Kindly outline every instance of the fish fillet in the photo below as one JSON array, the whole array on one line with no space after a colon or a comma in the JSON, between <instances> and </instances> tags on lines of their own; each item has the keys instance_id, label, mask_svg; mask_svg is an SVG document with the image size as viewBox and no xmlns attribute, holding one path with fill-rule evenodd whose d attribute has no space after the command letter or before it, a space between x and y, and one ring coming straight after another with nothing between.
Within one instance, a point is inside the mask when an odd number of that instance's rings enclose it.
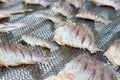
<instances>
[{"instance_id":1,"label":"fish fillet","mask_svg":"<svg viewBox=\"0 0 120 80\"><path fill-rule=\"evenodd\" d=\"M59 72L57 76L51 76L43 80L118 80L117 77L116 73L115 72L110 65L109 65L97 60L90 57L88 56L80 55L78 56L65 65L65 68Z\"/></svg>"},{"instance_id":2,"label":"fish fillet","mask_svg":"<svg viewBox=\"0 0 120 80\"><path fill-rule=\"evenodd\" d=\"M10 43L0 43L0 66L17 66L23 64L29 64L44 63L48 63L49 59L50 58L47 58L30 50L30 49L20 44L18 44L12 43L14 44Z\"/></svg>"},{"instance_id":3,"label":"fish fillet","mask_svg":"<svg viewBox=\"0 0 120 80\"><path fill-rule=\"evenodd\" d=\"M14 30L19 29L27 25L23 23L2 23L4 24L0 24L0 32L8 32Z\"/></svg>"},{"instance_id":4,"label":"fish fillet","mask_svg":"<svg viewBox=\"0 0 120 80\"><path fill-rule=\"evenodd\" d=\"M23 10L0 10L0 19L10 17L12 15L17 14L21 14L27 12L32 11L32 9L27 9Z\"/></svg>"},{"instance_id":5,"label":"fish fillet","mask_svg":"<svg viewBox=\"0 0 120 80\"><path fill-rule=\"evenodd\" d=\"M85 3L85 0L65 0L75 6L77 8L82 8Z\"/></svg>"},{"instance_id":6,"label":"fish fillet","mask_svg":"<svg viewBox=\"0 0 120 80\"><path fill-rule=\"evenodd\" d=\"M24 35L22 36L22 40L33 46L36 45L43 47L45 47L49 49L51 50L49 51L54 51L58 49L59 48L50 42L46 40L41 38L41 37L36 36L29 34L31 35Z\"/></svg>"},{"instance_id":7,"label":"fish fillet","mask_svg":"<svg viewBox=\"0 0 120 80\"><path fill-rule=\"evenodd\" d=\"M89 0L91 1L97 5L100 6L110 6L114 8L116 9L114 10L119 10L120 8L120 0Z\"/></svg>"},{"instance_id":8,"label":"fish fillet","mask_svg":"<svg viewBox=\"0 0 120 80\"><path fill-rule=\"evenodd\" d=\"M23 0L22 1L26 3L24 4L33 4L40 5L44 7L47 7L52 4L51 3L49 0Z\"/></svg>"},{"instance_id":9,"label":"fish fillet","mask_svg":"<svg viewBox=\"0 0 120 80\"><path fill-rule=\"evenodd\" d=\"M55 23L59 24L60 25L65 25L67 23L54 16L48 14L44 12L38 12L40 13L35 16L37 17L41 17L46 18L54 22Z\"/></svg>"},{"instance_id":10,"label":"fish fillet","mask_svg":"<svg viewBox=\"0 0 120 80\"><path fill-rule=\"evenodd\" d=\"M66 17L70 17L70 19L73 15L73 10L71 6L68 2L56 2L52 8L53 11L57 13L61 13L60 14Z\"/></svg>"},{"instance_id":11,"label":"fish fillet","mask_svg":"<svg viewBox=\"0 0 120 80\"><path fill-rule=\"evenodd\" d=\"M66 24L65 26L59 27L56 31L55 29L53 40L57 42L58 44L63 45L67 45L73 47L80 48L84 48L88 49L91 53L94 53L98 51L102 51L100 48L99 49L95 43L94 36L92 30L90 28L83 26L81 26L75 23L70 23L72 24Z\"/></svg>"},{"instance_id":12,"label":"fish fillet","mask_svg":"<svg viewBox=\"0 0 120 80\"><path fill-rule=\"evenodd\" d=\"M96 13L86 10L80 10L78 14L77 13L76 17L88 19L93 20L100 22L102 22L107 25L113 22L111 20L107 20L105 17L97 15Z\"/></svg>"},{"instance_id":13,"label":"fish fillet","mask_svg":"<svg viewBox=\"0 0 120 80\"><path fill-rule=\"evenodd\" d=\"M105 53L104 55L108 58L111 63L117 66L120 66L120 39L118 39L113 42Z\"/></svg>"}]
</instances>

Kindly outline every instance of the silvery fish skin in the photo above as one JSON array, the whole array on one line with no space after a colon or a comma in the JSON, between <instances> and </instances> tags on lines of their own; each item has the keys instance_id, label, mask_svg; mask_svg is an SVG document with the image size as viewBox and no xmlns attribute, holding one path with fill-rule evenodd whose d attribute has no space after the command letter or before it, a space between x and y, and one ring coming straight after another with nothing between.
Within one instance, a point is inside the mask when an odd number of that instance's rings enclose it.
<instances>
[{"instance_id":1,"label":"silvery fish skin","mask_svg":"<svg viewBox=\"0 0 120 80\"><path fill-rule=\"evenodd\" d=\"M50 58L47 58L30 50L30 49L20 44L10 43L0 43L0 66L17 66L23 64L29 64L44 63L48 63L49 59Z\"/></svg>"},{"instance_id":2,"label":"silvery fish skin","mask_svg":"<svg viewBox=\"0 0 120 80\"><path fill-rule=\"evenodd\" d=\"M79 10L78 15L77 13L76 17L88 19L98 21L98 22L102 22L107 25L113 22L111 20L107 20L105 17L97 15L95 12L93 12L86 10Z\"/></svg>"},{"instance_id":3,"label":"silvery fish skin","mask_svg":"<svg viewBox=\"0 0 120 80\"><path fill-rule=\"evenodd\" d=\"M111 63L117 66L120 66L120 39L118 39L113 42L105 53L104 55L108 58Z\"/></svg>"},{"instance_id":4,"label":"silvery fish skin","mask_svg":"<svg viewBox=\"0 0 120 80\"><path fill-rule=\"evenodd\" d=\"M19 29L26 26L26 24L22 23L2 23L4 24L0 24L0 32L8 32L14 30Z\"/></svg>"},{"instance_id":5,"label":"silvery fish skin","mask_svg":"<svg viewBox=\"0 0 120 80\"><path fill-rule=\"evenodd\" d=\"M73 11L71 5L67 2L56 2L52 8L53 11L57 13L59 13L66 17L70 17L70 19L73 15Z\"/></svg>"},{"instance_id":6,"label":"silvery fish skin","mask_svg":"<svg viewBox=\"0 0 120 80\"><path fill-rule=\"evenodd\" d=\"M26 12L33 11L32 9L27 9L23 10L0 10L0 19L10 17L12 15L17 14L21 14Z\"/></svg>"},{"instance_id":7,"label":"silvery fish skin","mask_svg":"<svg viewBox=\"0 0 120 80\"><path fill-rule=\"evenodd\" d=\"M40 12L40 13L35 16L37 17L41 17L46 18L54 22L55 23L59 24L60 25L65 25L67 23L54 16L48 14L44 12Z\"/></svg>"},{"instance_id":8,"label":"silvery fish skin","mask_svg":"<svg viewBox=\"0 0 120 80\"><path fill-rule=\"evenodd\" d=\"M63 45L67 45L72 47L81 48L85 48L89 50L92 54L98 51L103 51L99 48L98 47L95 43L94 36L94 35L91 29L87 27L79 25L75 23L71 23L69 24L67 26L67 24L64 26L60 27L56 30L54 31L54 35L53 40L57 42L58 44Z\"/></svg>"},{"instance_id":9,"label":"silvery fish skin","mask_svg":"<svg viewBox=\"0 0 120 80\"><path fill-rule=\"evenodd\" d=\"M30 35L24 35L22 36L22 40L33 46L37 45L38 46L45 47L49 49L51 50L49 51L54 51L58 49L59 48L50 42L40 37L34 35L28 34Z\"/></svg>"},{"instance_id":10,"label":"silvery fish skin","mask_svg":"<svg viewBox=\"0 0 120 80\"><path fill-rule=\"evenodd\" d=\"M40 5L44 7L47 7L51 5L51 2L48 0L21 0L26 3L24 4L33 4Z\"/></svg>"},{"instance_id":11,"label":"silvery fish skin","mask_svg":"<svg viewBox=\"0 0 120 80\"><path fill-rule=\"evenodd\" d=\"M82 8L85 3L85 0L65 0L75 6L77 8Z\"/></svg>"},{"instance_id":12,"label":"silvery fish skin","mask_svg":"<svg viewBox=\"0 0 120 80\"><path fill-rule=\"evenodd\" d=\"M114 10L119 10L120 8L120 1L118 0L89 0L91 1L97 5L99 6L103 5L101 6L110 6L114 8L116 9Z\"/></svg>"},{"instance_id":13,"label":"silvery fish skin","mask_svg":"<svg viewBox=\"0 0 120 80\"><path fill-rule=\"evenodd\" d=\"M117 79L117 75L116 73L112 68L111 66L102 62L92 58L88 56L80 55L78 56L65 65L65 68L59 72L57 76L51 76L45 79L46 80L119 80Z\"/></svg>"}]
</instances>

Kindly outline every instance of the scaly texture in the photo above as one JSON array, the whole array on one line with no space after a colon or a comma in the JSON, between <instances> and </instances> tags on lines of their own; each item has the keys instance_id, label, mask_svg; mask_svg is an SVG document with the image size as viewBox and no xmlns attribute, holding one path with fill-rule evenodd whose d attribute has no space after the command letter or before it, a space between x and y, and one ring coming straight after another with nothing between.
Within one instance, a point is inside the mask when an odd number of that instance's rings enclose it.
<instances>
[{"instance_id":1,"label":"scaly texture","mask_svg":"<svg viewBox=\"0 0 120 80\"><path fill-rule=\"evenodd\" d=\"M36 53L32 51L28 48L24 46L23 46L20 44L5 43L0 43L0 66L17 66L23 64L29 64L44 63L48 63L49 59L50 58L45 58L45 57Z\"/></svg>"},{"instance_id":2,"label":"scaly texture","mask_svg":"<svg viewBox=\"0 0 120 80\"><path fill-rule=\"evenodd\" d=\"M120 8L120 1L118 0L89 0L91 1L97 5L100 6L100 5L105 6L110 6L114 8L116 9L114 10L119 10Z\"/></svg>"},{"instance_id":3,"label":"scaly texture","mask_svg":"<svg viewBox=\"0 0 120 80\"><path fill-rule=\"evenodd\" d=\"M107 57L111 63L115 65L120 66L120 39L118 39L113 42L105 53L105 57L106 55Z\"/></svg>"},{"instance_id":4,"label":"scaly texture","mask_svg":"<svg viewBox=\"0 0 120 80\"><path fill-rule=\"evenodd\" d=\"M45 47L49 49L51 50L49 51L54 51L58 49L59 48L50 42L40 37L33 35L23 35L22 38L22 40L33 46L36 45L43 47Z\"/></svg>"},{"instance_id":5,"label":"scaly texture","mask_svg":"<svg viewBox=\"0 0 120 80\"><path fill-rule=\"evenodd\" d=\"M80 10L78 14L77 13L76 17L88 19L102 22L107 25L113 22L111 21L106 19L105 17L97 15L96 13L86 10Z\"/></svg>"},{"instance_id":6,"label":"scaly texture","mask_svg":"<svg viewBox=\"0 0 120 80\"><path fill-rule=\"evenodd\" d=\"M63 45L67 45L72 47L81 48L86 48L92 53L94 53L98 51L102 51L103 50L99 49L95 43L94 36L92 30L90 28L78 25L76 23L73 23L69 24L64 25L66 26L59 27L56 31L55 29L53 40L57 42L58 44Z\"/></svg>"},{"instance_id":7,"label":"scaly texture","mask_svg":"<svg viewBox=\"0 0 120 80\"><path fill-rule=\"evenodd\" d=\"M106 64L102 62L87 56L81 55L78 56L64 66L66 67L61 71L59 72L57 76L52 76L45 79L46 80L118 80L115 72L111 67L111 66Z\"/></svg>"}]
</instances>

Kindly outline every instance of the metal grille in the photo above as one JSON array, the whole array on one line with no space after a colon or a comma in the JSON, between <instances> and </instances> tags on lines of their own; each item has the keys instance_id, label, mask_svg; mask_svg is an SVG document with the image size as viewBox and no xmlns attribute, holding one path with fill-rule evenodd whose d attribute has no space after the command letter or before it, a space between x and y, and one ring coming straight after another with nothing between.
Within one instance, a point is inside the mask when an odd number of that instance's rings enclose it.
<instances>
[{"instance_id":1,"label":"metal grille","mask_svg":"<svg viewBox=\"0 0 120 80\"><path fill-rule=\"evenodd\" d=\"M29 45L25 43L20 40L22 34L32 34L43 37L44 39L51 40L53 36L53 32L58 26L58 25L53 23L46 19L42 18L37 18L34 16L40 12L38 11L44 11L50 14L58 16L61 18L60 15L53 13L53 11L48 7L49 8L44 8L40 6L37 6L25 5L18 0L10 0L11 4L12 3L14 4L10 6L6 6L2 4L0 4L0 6L2 9L6 9L15 10L29 8L33 8L34 10L33 12L29 12L29 13L11 16L9 20L7 21L12 22L21 22L29 24L25 27L18 30L13 31L8 33L1 33L0 36L0 41L3 42L16 43L20 43L28 47L34 51L40 54L42 54L46 56L52 57L52 61L47 65L38 64L34 65L24 65L17 67L12 67L9 69L8 69L4 67L0 68L0 80L38 80L43 79L47 77L52 75L56 75L64 66L64 65L76 56L77 56L80 54L84 54L92 56L106 63L110 64L106 57L102 56L104 52L99 52L93 55L90 55L90 52L84 49L77 49L66 46L61 46L57 44L54 42L59 48L58 50L54 52L50 52L46 49L39 47L32 47ZM120 11L117 12L113 10L115 9L110 8L100 7L93 8L85 7L99 14L97 15L102 15L112 20L113 22L112 24L108 25L107 26L102 23L95 22L82 19L66 19L67 22L75 22L81 24L89 25L89 27L91 27L94 32L97 45L104 50L106 50L112 41L113 41L118 38L120 38L120 33L118 33L120 30ZM119 76L120 74L120 67L116 67L112 65L118 74ZM88 7L90 5L92 5L88 3Z\"/></svg>"}]
</instances>

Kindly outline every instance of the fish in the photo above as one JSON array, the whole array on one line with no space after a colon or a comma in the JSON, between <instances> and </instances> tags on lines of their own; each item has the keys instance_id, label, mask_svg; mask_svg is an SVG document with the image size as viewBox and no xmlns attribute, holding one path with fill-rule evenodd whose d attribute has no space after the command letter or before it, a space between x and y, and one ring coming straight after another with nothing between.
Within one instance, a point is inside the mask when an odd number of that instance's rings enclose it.
<instances>
[{"instance_id":1,"label":"fish","mask_svg":"<svg viewBox=\"0 0 120 80\"><path fill-rule=\"evenodd\" d=\"M55 41L60 45L65 45L73 47L78 48L88 49L91 53L92 54L98 51L103 51L102 49L98 48L97 44L95 42L94 35L91 29L92 28L86 27L88 26L79 25L76 23L70 23L68 24L67 24L56 29L53 34L54 34L53 41Z\"/></svg>"},{"instance_id":2,"label":"fish","mask_svg":"<svg viewBox=\"0 0 120 80\"><path fill-rule=\"evenodd\" d=\"M104 56L106 56L111 63L116 66L120 66L120 39L118 39L114 41L109 47L104 54Z\"/></svg>"},{"instance_id":3,"label":"fish","mask_svg":"<svg viewBox=\"0 0 120 80\"><path fill-rule=\"evenodd\" d=\"M37 45L38 46L45 47L49 49L51 50L49 51L54 51L58 49L58 47L53 44L49 41L37 36L30 34L26 34L21 36L23 37L21 39L29 44L33 46Z\"/></svg>"},{"instance_id":4,"label":"fish","mask_svg":"<svg viewBox=\"0 0 120 80\"><path fill-rule=\"evenodd\" d=\"M22 10L0 10L0 20L4 18L7 18L11 16L12 15L17 14L21 14L26 12L33 11L32 9L26 9Z\"/></svg>"},{"instance_id":5,"label":"fish","mask_svg":"<svg viewBox=\"0 0 120 80\"><path fill-rule=\"evenodd\" d=\"M71 18L73 15L73 10L71 5L67 2L59 1L61 2L56 2L52 8L52 9L55 13L59 13L64 16L67 17Z\"/></svg>"},{"instance_id":6,"label":"fish","mask_svg":"<svg viewBox=\"0 0 120 80\"><path fill-rule=\"evenodd\" d=\"M61 26L66 24L66 22L61 20L61 19L58 18L47 13L43 12L39 12L36 16L37 17L42 17L50 20L53 21L53 22L58 24L61 25Z\"/></svg>"},{"instance_id":7,"label":"fish","mask_svg":"<svg viewBox=\"0 0 120 80\"><path fill-rule=\"evenodd\" d=\"M85 2L85 0L64 0L66 1L73 5L74 7L78 9L78 8L82 8L84 6Z\"/></svg>"},{"instance_id":8,"label":"fish","mask_svg":"<svg viewBox=\"0 0 120 80\"><path fill-rule=\"evenodd\" d=\"M100 61L88 56L84 55L79 55L76 57L68 63L67 63L63 69L55 76L51 76L43 80L118 80L116 72L115 72L111 66Z\"/></svg>"},{"instance_id":9,"label":"fish","mask_svg":"<svg viewBox=\"0 0 120 80\"><path fill-rule=\"evenodd\" d=\"M98 6L108 6L113 7L116 11L120 10L120 1L118 0L89 0Z\"/></svg>"},{"instance_id":10,"label":"fish","mask_svg":"<svg viewBox=\"0 0 120 80\"><path fill-rule=\"evenodd\" d=\"M95 12L92 12L88 10L79 10L78 14L76 14L76 17L81 18L93 20L100 22L101 22L107 25L111 23L112 23L112 21L105 18L105 17L97 15Z\"/></svg>"},{"instance_id":11,"label":"fish","mask_svg":"<svg viewBox=\"0 0 120 80\"><path fill-rule=\"evenodd\" d=\"M9 0L0 0L0 2L8 4L11 4L7 1Z\"/></svg>"},{"instance_id":12,"label":"fish","mask_svg":"<svg viewBox=\"0 0 120 80\"><path fill-rule=\"evenodd\" d=\"M23 0L21 1L26 3L24 4L33 4L40 5L44 7L47 7L51 5L51 2L48 0Z\"/></svg>"},{"instance_id":13,"label":"fish","mask_svg":"<svg viewBox=\"0 0 120 80\"><path fill-rule=\"evenodd\" d=\"M7 32L19 29L27 25L28 24L20 23L11 23L3 22L5 23L1 23L0 26L0 32Z\"/></svg>"},{"instance_id":14,"label":"fish","mask_svg":"<svg viewBox=\"0 0 120 80\"><path fill-rule=\"evenodd\" d=\"M18 66L24 64L35 64L39 63L46 64L50 61L50 59L42 55L38 54L34 52L30 49L25 46L21 45L22 44L10 43L0 43L0 64L1 68L3 66L9 67L7 66Z\"/></svg>"}]
</instances>

